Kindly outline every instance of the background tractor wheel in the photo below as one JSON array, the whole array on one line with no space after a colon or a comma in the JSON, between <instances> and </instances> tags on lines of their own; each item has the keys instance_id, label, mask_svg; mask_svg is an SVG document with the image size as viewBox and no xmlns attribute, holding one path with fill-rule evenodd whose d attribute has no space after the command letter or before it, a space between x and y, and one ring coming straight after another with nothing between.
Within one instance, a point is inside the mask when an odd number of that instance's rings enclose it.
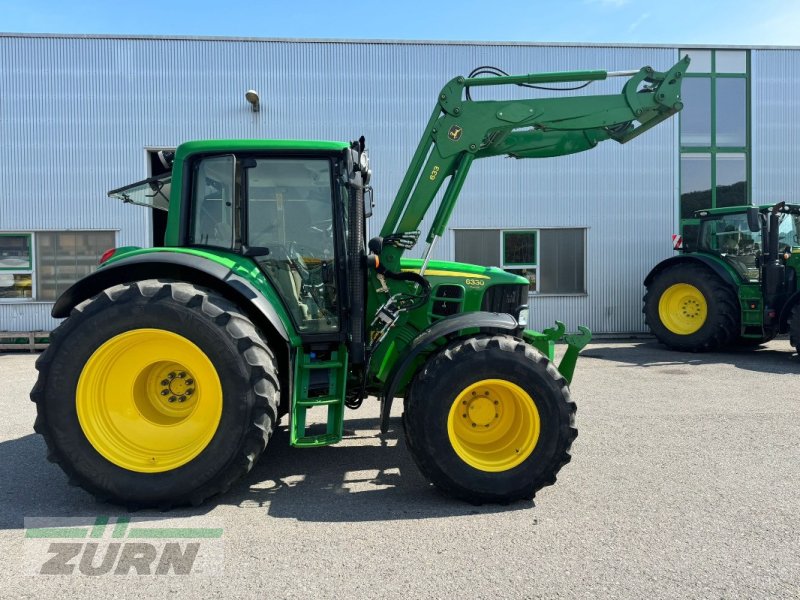
<instances>
[{"instance_id":1,"label":"background tractor wheel","mask_svg":"<svg viewBox=\"0 0 800 600\"><path fill-rule=\"evenodd\" d=\"M416 376L406 397L403 419L407 444L416 463L422 472L434 485L447 494L473 503L496 502L502 503L533 498L536 491L555 482L557 473L570 459L569 449L577 434L574 424L575 404L571 401L566 381L545 357L527 344L509 336L500 335L477 337L456 341L431 358Z\"/></svg>"},{"instance_id":2,"label":"background tractor wheel","mask_svg":"<svg viewBox=\"0 0 800 600\"><path fill-rule=\"evenodd\" d=\"M644 298L644 311L646 323L659 341L672 349L684 351L711 351L732 343L739 337L740 312L735 294L710 270L698 264L678 264L659 273L647 288Z\"/></svg>"},{"instance_id":3,"label":"background tractor wheel","mask_svg":"<svg viewBox=\"0 0 800 600\"><path fill-rule=\"evenodd\" d=\"M800 304L796 304L791 313L789 327L791 345L796 349L799 356L800 354Z\"/></svg>"},{"instance_id":4,"label":"background tractor wheel","mask_svg":"<svg viewBox=\"0 0 800 600\"><path fill-rule=\"evenodd\" d=\"M208 497L227 490L233 482L252 468L271 436L279 402L279 386L275 358L250 320L228 301L210 291L187 283L149 280L112 287L77 306L68 319L52 333L50 347L38 360L39 379L31 394L38 413L34 429L44 437L48 447L48 458L59 465L73 481L99 498L134 507L152 506L162 508L190 503L197 505Z\"/></svg>"}]
</instances>

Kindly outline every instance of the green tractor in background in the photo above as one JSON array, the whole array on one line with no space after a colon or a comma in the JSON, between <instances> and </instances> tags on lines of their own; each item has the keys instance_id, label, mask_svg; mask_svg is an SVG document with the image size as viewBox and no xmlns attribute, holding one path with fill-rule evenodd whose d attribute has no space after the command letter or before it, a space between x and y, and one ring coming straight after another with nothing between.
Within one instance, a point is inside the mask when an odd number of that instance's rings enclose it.
<instances>
[{"instance_id":1,"label":"green tractor in background","mask_svg":"<svg viewBox=\"0 0 800 600\"><path fill-rule=\"evenodd\" d=\"M689 240L688 249L658 264L645 278L644 312L647 324L658 340L670 348L685 351L710 351L732 345L756 346L788 331L791 343L800 353L800 205L790 205L783 202L774 205L729 207L697 211L700 223L697 240Z\"/></svg>"},{"instance_id":2,"label":"green tractor in background","mask_svg":"<svg viewBox=\"0 0 800 600\"><path fill-rule=\"evenodd\" d=\"M380 428L386 432L393 398L404 397L403 423L408 447L423 474L444 493L476 503L531 499L538 489L554 483L577 434L569 386L579 351L591 339L588 329L565 337L563 324L541 332L527 329L529 280L501 269L431 260L432 249L443 234L473 160L489 157L542 158L587 151L607 140L627 142L681 110L680 88L688 57L662 73L646 68L623 72L589 71L510 76L485 66L468 77L456 77L443 88L379 235L366 242L366 220L372 211L371 170L364 138L352 143L261 140L188 142L163 159L169 173L109 192L122 201L168 211L164 248L116 248L103 255L100 268L65 291L53 308L54 317L67 319L52 333L50 347L37 362L39 378L31 394L38 411L35 428L47 442L49 459L59 464L72 480L99 498L134 506L195 505L226 490L255 464L282 417L288 416L290 444L305 449L341 441L345 408L357 409L370 394L381 400ZM621 94L476 101L469 93L473 87L589 82L614 77L627 77ZM417 242L422 219L434 211L423 259L402 258ZM554 343L563 339L568 346L558 366L554 364ZM311 426L315 413L321 413L322 430Z\"/></svg>"}]
</instances>

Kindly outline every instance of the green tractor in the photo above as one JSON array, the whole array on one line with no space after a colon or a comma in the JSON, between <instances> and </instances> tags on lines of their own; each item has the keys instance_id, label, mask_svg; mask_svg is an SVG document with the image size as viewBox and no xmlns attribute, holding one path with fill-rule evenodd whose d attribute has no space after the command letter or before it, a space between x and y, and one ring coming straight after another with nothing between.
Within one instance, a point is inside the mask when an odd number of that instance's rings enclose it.
<instances>
[{"instance_id":1,"label":"green tractor","mask_svg":"<svg viewBox=\"0 0 800 600\"><path fill-rule=\"evenodd\" d=\"M658 340L670 348L685 351L710 351L732 345L756 346L772 339L778 334L789 333L791 344L800 352L800 226L800 205L790 205L783 202L774 205L729 207L698 211L696 215L700 220L698 238L690 242L689 248L657 265L645 279L644 311L647 324Z\"/></svg>"},{"instance_id":2,"label":"green tractor","mask_svg":"<svg viewBox=\"0 0 800 600\"><path fill-rule=\"evenodd\" d=\"M49 459L59 464L73 482L102 499L133 506L195 505L224 490L253 467L282 417L288 415L290 445L301 448L321 447L341 441L345 408L357 409L368 395L381 399L380 428L386 432L393 398L404 397L403 423L408 447L423 474L444 493L475 503L531 499L537 490L554 482L576 436L575 409L568 387L579 351L591 338L587 329L565 337L562 323L540 333L527 328L529 280L501 269L430 260L433 245L443 234L473 160L489 157L544 158L590 150L606 139L625 143L681 110L680 85L689 61L684 58L665 73L646 68L624 72L588 71L509 76L491 68L453 79L443 88L379 236L366 241L366 219L372 214L371 170L364 137L355 142L249 140L188 142L162 157L170 172L108 193L121 201L168 211L164 247L112 249L102 257L100 268L65 291L53 308L54 317L67 319L52 333L50 348L36 361L40 376L31 396L38 410L35 428L47 442ZM587 83L613 76L628 78L620 94L508 100L475 100L469 92L479 86ZM422 260L402 257L417 241L421 224L446 180L448 184L436 208ZM562 338L569 346L557 367L554 363L554 343Z\"/></svg>"}]
</instances>

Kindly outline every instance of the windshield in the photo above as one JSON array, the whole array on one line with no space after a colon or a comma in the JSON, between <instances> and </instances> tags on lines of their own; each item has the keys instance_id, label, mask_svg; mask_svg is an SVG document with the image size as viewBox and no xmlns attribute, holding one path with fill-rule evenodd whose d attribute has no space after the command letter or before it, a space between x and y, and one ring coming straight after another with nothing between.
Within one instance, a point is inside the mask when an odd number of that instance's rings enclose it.
<instances>
[{"instance_id":1,"label":"windshield","mask_svg":"<svg viewBox=\"0 0 800 600\"><path fill-rule=\"evenodd\" d=\"M108 192L109 197L118 199L124 202L153 208L161 210L168 211L170 190L171 188L171 173L167 173L162 175L146 179Z\"/></svg>"},{"instance_id":2,"label":"windshield","mask_svg":"<svg viewBox=\"0 0 800 600\"><path fill-rule=\"evenodd\" d=\"M247 173L248 242L250 246L265 247L270 253L257 261L283 297L300 331L304 333L324 333L338 330L338 300L335 279L335 254L333 220L333 201L331 163L328 159L312 158L255 158Z\"/></svg>"},{"instance_id":3,"label":"windshield","mask_svg":"<svg viewBox=\"0 0 800 600\"><path fill-rule=\"evenodd\" d=\"M746 280L754 282L759 281L759 270L757 266L757 256L761 251L760 232L750 232L745 213L736 213L721 216L713 219L708 219L702 222L698 247L701 250L718 254Z\"/></svg>"}]
</instances>

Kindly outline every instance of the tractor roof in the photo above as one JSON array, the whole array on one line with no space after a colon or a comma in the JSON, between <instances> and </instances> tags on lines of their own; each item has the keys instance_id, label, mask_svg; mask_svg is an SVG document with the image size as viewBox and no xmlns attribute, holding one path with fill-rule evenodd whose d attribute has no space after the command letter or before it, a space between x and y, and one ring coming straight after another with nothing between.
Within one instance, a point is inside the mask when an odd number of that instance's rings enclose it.
<instances>
[{"instance_id":1,"label":"tractor roof","mask_svg":"<svg viewBox=\"0 0 800 600\"><path fill-rule=\"evenodd\" d=\"M183 143L177 148L176 157L181 158L193 153L226 152L244 150L265 150L330 151L337 152L348 148L349 144L345 142L309 140L288 140L241 139L237 140L213 140L191 141Z\"/></svg>"}]
</instances>

